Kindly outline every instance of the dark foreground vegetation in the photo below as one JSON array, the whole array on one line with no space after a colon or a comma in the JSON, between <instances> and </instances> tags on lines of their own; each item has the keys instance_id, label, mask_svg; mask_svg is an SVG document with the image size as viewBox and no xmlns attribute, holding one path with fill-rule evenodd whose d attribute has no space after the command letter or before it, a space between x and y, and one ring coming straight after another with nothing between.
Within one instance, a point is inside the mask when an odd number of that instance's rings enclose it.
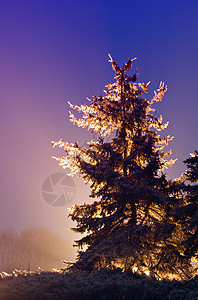
<instances>
[{"instance_id":1,"label":"dark foreground vegetation","mask_svg":"<svg viewBox=\"0 0 198 300\"><path fill-rule=\"evenodd\" d=\"M61 299L67 300L111 299L124 299L143 300L141 299L172 300L170 299L179 300L193 300L198 299L198 278L196 277L189 281L171 281L165 280L159 281L153 278L135 273L130 272L132 271L122 272L120 269L112 270L103 269L94 273L82 272L70 272L70 273L62 271L52 272L26 272L15 271L12 275L1 273L0 286L0 300L11 300L15 299L26 300L30 300Z\"/></svg>"}]
</instances>

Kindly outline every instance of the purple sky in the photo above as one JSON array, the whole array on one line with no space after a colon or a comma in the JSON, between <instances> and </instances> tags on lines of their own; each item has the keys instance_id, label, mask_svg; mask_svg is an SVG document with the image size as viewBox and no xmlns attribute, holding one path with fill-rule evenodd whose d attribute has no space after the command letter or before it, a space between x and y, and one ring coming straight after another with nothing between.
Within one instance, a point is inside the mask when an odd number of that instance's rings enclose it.
<instances>
[{"instance_id":1,"label":"purple sky","mask_svg":"<svg viewBox=\"0 0 198 300\"><path fill-rule=\"evenodd\" d=\"M60 153L57 149L52 149L51 141L61 139L72 142L77 141L81 144L90 138L87 132L74 126L69 122L67 101L76 104L84 103L86 97L91 97L91 91L98 95L102 94L105 84L113 82L114 74L108 61L108 52L122 66L129 58L138 57L133 66L138 67L139 81L147 82L151 80L149 97L153 95L153 90L157 89L161 79L169 86L163 102L156 106L158 115L162 114L165 121L171 121L166 133L174 135L175 139L170 145L173 151L172 158L178 158L177 163L167 173L168 177L177 178L184 170L183 160L198 147L198 57L198 20L197 15L198 1L161 1L157 0L149 1L88 1L84 0L70 1L30 0L9 0L0 2L0 104L1 164L0 175L1 195L0 228L12 226L18 230L26 227L43 225L57 231L71 243L77 236L68 229L73 225L67 218L67 207L53 208L45 203L41 195L41 186L47 175L63 171L51 157ZM75 176L76 194L72 204L88 202L88 188Z\"/></svg>"}]
</instances>

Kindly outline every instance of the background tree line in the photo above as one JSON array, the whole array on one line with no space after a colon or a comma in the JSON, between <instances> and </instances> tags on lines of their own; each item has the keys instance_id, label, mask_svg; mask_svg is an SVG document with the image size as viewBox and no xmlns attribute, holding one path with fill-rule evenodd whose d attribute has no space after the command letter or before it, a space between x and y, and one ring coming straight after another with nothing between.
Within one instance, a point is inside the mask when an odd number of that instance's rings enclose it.
<instances>
[{"instance_id":1,"label":"background tree line","mask_svg":"<svg viewBox=\"0 0 198 300\"><path fill-rule=\"evenodd\" d=\"M11 272L15 269L22 270L37 270L39 266L44 270L52 270L52 268L60 268L64 266L62 261L67 257L68 245L57 234L50 230L46 228L38 227L40 228L30 228L22 231L18 233L11 228L4 229L0 233L0 272Z\"/></svg>"}]
</instances>

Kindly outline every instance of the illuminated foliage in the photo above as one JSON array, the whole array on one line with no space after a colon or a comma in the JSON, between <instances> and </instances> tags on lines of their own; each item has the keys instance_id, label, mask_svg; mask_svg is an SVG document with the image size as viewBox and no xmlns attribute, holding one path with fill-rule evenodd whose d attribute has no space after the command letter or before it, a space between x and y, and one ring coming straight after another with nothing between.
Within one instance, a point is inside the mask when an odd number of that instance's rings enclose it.
<instances>
[{"instance_id":1,"label":"illuminated foliage","mask_svg":"<svg viewBox=\"0 0 198 300\"><path fill-rule=\"evenodd\" d=\"M161 81L159 88L152 99L148 101L141 95L148 92L148 83L136 83L137 77L136 71L131 77L125 73L132 68L132 60L129 60L121 69L110 56L110 61L115 72L115 83L106 85L105 96L98 97L94 95L89 104L79 106L70 104L71 108L83 114L82 118L78 119L70 112L71 121L81 127L86 128L93 133L98 133L98 141L88 143L88 148L81 148L77 142L73 144L61 141L53 142L53 146L63 147L65 151L65 157L55 158L63 168L70 168L72 174L79 173L86 183L90 183L91 191L90 197L97 199L92 204L74 205L71 210L70 218L78 224L72 230L85 235L75 243L79 248L77 261L72 267L91 271L103 267L113 268L119 266L124 270L128 269L158 277L176 276L181 278L188 277L190 270L189 260L185 259L182 247L179 242L180 234L173 222L172 211L177 201L170 189L170 184L162 170L175 162L164 158L172 153L162 150L173 138L169 136L160 136L158 132L166 128L168 124L162 124L162 115L158 118L154 116L153 102L160 102L167 88ZM106 141L106 137L111 137L111 141Z\"/></svg>"}]
</instances>

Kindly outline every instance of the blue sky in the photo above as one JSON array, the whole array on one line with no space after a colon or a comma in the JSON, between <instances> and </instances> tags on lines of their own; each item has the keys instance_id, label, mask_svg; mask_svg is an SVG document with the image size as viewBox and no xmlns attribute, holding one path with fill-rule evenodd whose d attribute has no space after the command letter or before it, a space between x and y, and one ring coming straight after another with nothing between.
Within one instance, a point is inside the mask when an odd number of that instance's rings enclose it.
<instances>
[{"instance_id":1,"label":"blue sky","mask_svg":"<svg viewBox=\"0 0 198 300\"><path fill-rule=\"evenodd\" d=\"M68 230L72 225L67 216L67 208L52 208L43 201L41 194L42 183L49 174L62 171L51 156L61 152L51 147L51 141L61 138L71 142L78 141L82 143L89 138L89 134L81 129L76 128L69 122L67 101L76 104L84 103L87 97L91 97L91 91L100 96L106 84L114 81L111 66L108 62L108 52L121 66L130 58L137 57L133 67L138 67L139 81L147 82L151 81L148 97L151 97L162 79L169 87L162 103L156 104L157 113L171 123L165 133L175 136L169 147L173 150L172 158L178 158L177 163L167 173L168 177L177 178L184 170L183 160L198 147L198 120L197 116L198 106L198 55L198 20L197 15L198 1L163 1L159 0L149 1L59 1L44 0L24 1L0 1L0 77L1 87L0 91L1 177L1 200L0 227L12 226L18 230L26 227L43 225L56 230L71 243L76 236ZM72 204L88 201L88 188L75 176L76 194Z\"/></svg>"}]
</instances>

